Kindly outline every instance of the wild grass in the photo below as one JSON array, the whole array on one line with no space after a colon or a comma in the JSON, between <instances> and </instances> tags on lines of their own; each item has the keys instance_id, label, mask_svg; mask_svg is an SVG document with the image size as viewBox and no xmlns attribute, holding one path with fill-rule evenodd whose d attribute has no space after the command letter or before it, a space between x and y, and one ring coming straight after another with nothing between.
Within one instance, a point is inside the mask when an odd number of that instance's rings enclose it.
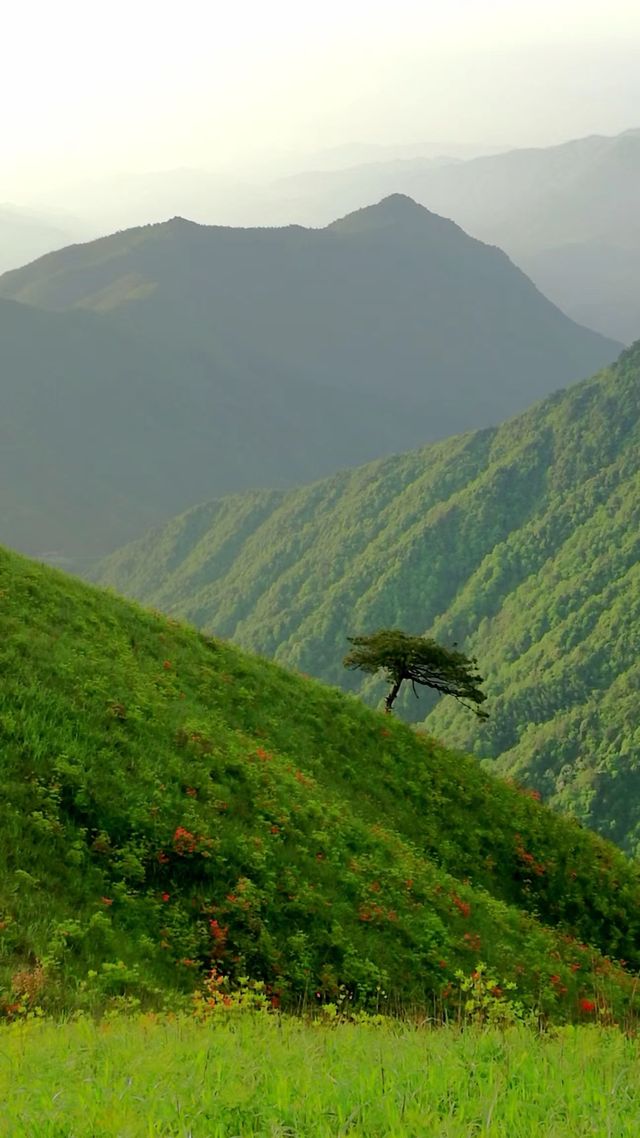
<instances>
[{"instance_id":1,"label":"wild grass","mask_svg":"<svg viewBox=\"0 0 640 1138\"><path fill-rule=\"evenodd\" d=\"M93 1012L134 997L142 1008L176 1009L214 966L233 983L243 976L267 984L270 996L288 1010L304 999L331 1001L344 989L362 1006L392 1010L456 1000L456 972L470 976L482 960L504 993L554 1021L594 1019L628 1024L638 1013L635 971L640 967L640 875L619 850L481 771L475 760L452 752L342 694L0 549L0 1014L12 1018L38 1006L56 1016L80 1008Z\"/></svg>"},{"instance_id":2,"label":"wild grass","mask_svg":"<svg viewBox=\"0 0 640 1138\"><path fill-rule=\"evenodd\" d=\"M549 1037L517 1026L504 1032L493 1029L422 1028L395 1021L379 1026L345 1024L329 1026L282 1016L247 1015L205 1024L188 1019L118 1018L97 1024L88 1018L58 1026L48 1021L13 1024L0 1029L0 1135L4 1138L289 1138L383 1138L637 1138L640 1128L640 1045L620 1033L594 1027L562 1028Z\"/></svg>"}]
</instances>

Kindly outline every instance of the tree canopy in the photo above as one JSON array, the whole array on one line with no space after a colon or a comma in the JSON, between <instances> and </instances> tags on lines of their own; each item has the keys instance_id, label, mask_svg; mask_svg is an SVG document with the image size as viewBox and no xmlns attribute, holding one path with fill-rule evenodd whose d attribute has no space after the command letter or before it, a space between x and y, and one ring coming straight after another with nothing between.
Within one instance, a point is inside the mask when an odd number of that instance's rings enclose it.
<instances>
[{"instance_id":1,"label":"tree canopy","mask_svg":"<svg viewBox=\"0 0 640 1138\"><path fill-rule=\"evenodd\" d=\"M431 638L406 634L402 630L382 629L371 634L347 638L353 647L343 660L345 667L352 670L359 669L371 675L383 670L391 687L385 700L385 710L390 713L404 681L411 682L415 689L416 684L434 689L442 694L452 695L466 706L477 705L471 708L480 718L487 718L488 714L479 707L487 698L480 685L484 682L478 671L475 658L469 658L455 648L444 647Z\"/></svg>"}]
</instances>

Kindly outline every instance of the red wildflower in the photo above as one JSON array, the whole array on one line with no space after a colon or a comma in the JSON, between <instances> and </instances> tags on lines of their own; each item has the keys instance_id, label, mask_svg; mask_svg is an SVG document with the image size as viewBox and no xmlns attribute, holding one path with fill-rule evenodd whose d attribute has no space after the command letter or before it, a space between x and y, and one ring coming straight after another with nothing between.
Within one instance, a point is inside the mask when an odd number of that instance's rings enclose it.
<instances>
[{"instance_id":1,"label":"red wildflower","mask_svg":"<svg viewBox=\"0 0 640 1138\"><path fill-rule=\"evenodd\" d=\"M579 1001L581 1010L586 1013L593 1013L596 1009L596 1003L590 999L584 998Z\"/></svg>"},{"instance_id":2,"label":"red wildflower","mask_svg":"<svg viewBox=\"0 0 640 1138\"><path fill-rule=\"evenodd\" d=\"M214 939L219 943L224 943L227 936L227 928L222 928L216 919L209 920L210 932Z\"/></svg>"},{"instance_id":3,"label":"red wildflower","mask_svg":"<svg viewBox=\"0 0 640 1138\"><path fill-rule=\"evenodd\" d=\"M165 903L169 901L170 899L170 894L167 892L163 892L161 896L162 901Z\"/></svg>"},{"instance_id":4,"label":"red wildflower","mask_svg":"<svg viewBox=\"0 0 640 1138\"><path fill-rule=\"evenodd\" d=\"M465 932L463 938L469 948L475 951L479 951L481 944L481 939L479 933L473 933Z\"/></svg>"},{"instance_id":5,"label":"red wildflower","mask_svg":"<svg viewBox=\"0 0 640 1138\"><path fill-rule=\"evenodd\" d=\"M173 837L173 845L175 852L180 855L191 854L196 851L198 840L195 835L182 826L178 826L175 831Z\"/></svg>"},{"instance_id":6,"label":"red wildflower","mask_svg":"<svg viewBox=\"0 0 640 1138\"><path fill-rule=\"evenodd\" d=\"M454 893L451 898L454 904L465 919L466 919L470 916L471 908L470 903L462 900Z\"/></svg>"}]
</instances>

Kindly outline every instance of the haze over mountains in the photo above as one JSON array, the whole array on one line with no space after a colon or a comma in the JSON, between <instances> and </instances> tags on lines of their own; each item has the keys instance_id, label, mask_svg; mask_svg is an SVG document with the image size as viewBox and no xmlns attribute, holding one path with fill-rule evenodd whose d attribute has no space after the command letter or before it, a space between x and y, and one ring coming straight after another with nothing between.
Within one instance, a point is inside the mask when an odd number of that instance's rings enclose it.
<instances>
[{"instance_id":1,"label":"haze over mountains","mask_svg":"<svg viewBox=\"0 0 640 1138\"><path fill-rule=\"evenodd\" d=\"M548 148L520 149L459 162L436 162L420 159L363 165L349 170L313 173L291 177L278 183L282 208L288 219L309 224L324 224L337 207L345 210L388 193L403 192L440 214L451 218L474 236L502 247L550 298L575 319L627 343L640 335L640 226L637 203L640 198L640 129L609 137L595 135Z\"/></svg>"},{"instance_id":2,"label":"haze over mountains","mask_svg":"<svg viewBox=\"0 0 640 1138\"><path fill-rule=\"evenodd\" d=\"M386 626L429 635L476 655L487 684L489 719L482 724L451 701L405 699L404 713L448 741L497 761L498 769L540 790L552 804L567 809L637 854L640 847L638 688L640 683L640 351L638 345L602 374L549 398L503 426L461 436L287 492L262 492L228 498L193 509L113 556L102 568L101 581L294 668L359 691L376 703L383 689L369 679L361 682L341 667L348 636Z\"/></svg>"},{"instance_id":3,"label":"haze over mountains","mask_svg":"<svg viewBox=\"0 0 640 1138\"><path fill-rule=\"evenodd\" d=\"M566 319L499 250L486 246L403 196L396 195L317 231L292 226L278 230L238 230L200 226L178 218L54 253L0 279L3 420L2 475L2 540L27 552L80 562L130 539L146 527L199 500L253 486L285 486L464 429L490 425L613 359L619 345Z\"/></svg>"},{"instance_id":4,"label":"haze over mountains","mask_svg":"<svg viewBox=\"0 0 640 1138\"><path fill-rule=\"evenodd\" d=\"M45 199L21 218L14 208L11 232L0 219L0 270L14 268L51 249L77 240L178 215L203 223L241 226L326 225L339 215L394 193L405 193L433 211L450 218L475 237L503 248L550 299L571 317L622 342L631 343L640 331L640 228L636 206L640 193L640 129L613 136L593 135L554 146L494 152L497 148L443 147L344 147L309 160L310 170L276 178L264 168L236 172L186 168L146 174L122 174L53 192L55 207L73 214L56 237L34 214L51 211Z\"/></svg>"},{"instance_id":5,"label":"haze over mountains","mask_svg":"<svg viewBox=\"0 0 640 1138\"><path fill-rule=\"evenodd\" d=\"M85 231L81 224L63 215L57 216L45 215L33 210L21 208L4 203L0 205L0 273L28 262L50 251L61 248L72 241L81 239Z\"/></svg>"}]
</instances>

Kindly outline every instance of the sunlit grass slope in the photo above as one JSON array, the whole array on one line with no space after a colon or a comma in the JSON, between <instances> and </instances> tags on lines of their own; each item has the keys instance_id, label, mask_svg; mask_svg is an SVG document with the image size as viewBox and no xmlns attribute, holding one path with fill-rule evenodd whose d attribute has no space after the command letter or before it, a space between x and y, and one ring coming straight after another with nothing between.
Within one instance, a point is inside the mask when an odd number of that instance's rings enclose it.
<instances>
[{"instance_id":1,"label":"sunlit grass slope","mask_svg":"<svg viewBox=\"0 0 640 1138\"><path fill-rule=\"evenodd\" d=\"M53 1009L101 1005L112 996L134 994L150 1003L192 989L205 969L262 979L284 1007L333 996L341 984L358 1000L401 1006L442 1006L458 967L468 974L483 959L505 980L514 982L523 1002L555 1016L628 1013L635 989L632 976L598 953L640 967L640 879L636 868L613 847L483 772L473 759L453 753L338 692L7 552L0 552L0 1003L8 1013L21 999Z\"/></svg>"},{"instance_id":2,"label":"sunlit grass slope","mask_svg":"<svg viewBox=\"0 0 640 1138\"><path fill-rule=\"evenodd\" d=\"M0 1030L3 1062L0 1066L0 1137L7 1138L169 1138L292 1137L327 1138L348 1134L354 1138L467 1138L474 1135L496 1138L637 1138L640 1109L639 1048L637 1040L587 1027L561 1029L559 1036L540 1036L528 1031L416 1030L406 1025L321 1027L297 1020L262 1017L215 1025L123 1019L105 1023L15 1025Z\"/></svg>"}]
</instances>

